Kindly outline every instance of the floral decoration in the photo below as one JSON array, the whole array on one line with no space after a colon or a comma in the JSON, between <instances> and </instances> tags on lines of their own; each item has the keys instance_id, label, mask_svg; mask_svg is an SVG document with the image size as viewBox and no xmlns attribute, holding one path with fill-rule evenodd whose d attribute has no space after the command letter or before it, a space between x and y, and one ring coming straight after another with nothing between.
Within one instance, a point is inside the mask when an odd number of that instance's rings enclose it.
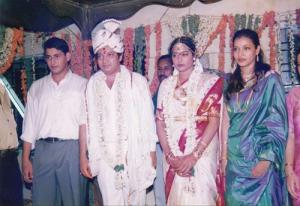
<instances>
[{"instance_id":1,"label":"floral decoration","mask_svg":"<svg viewBox=\"0 0 300 206\"><path fill-rule=\"evenodd\" d=\"M10 67L17 53L21 56L24 55L24 51L23 44L24 44L23 39L23 29L10 28L6 28L5 31L4 40L0 49L0 74L2 74L6 72Z\"/></svg>"},{"instance_id":2,"label":"floral decoration","mask_svg":"<svg viewBox=\"0 0 300 206\"><path fill-rule=\"evenodd\" d=\"M133 29L131 28L126 28L124 32L124 39L123 37L124 46L123 63L129 70L133 70L133 55L134 51L133 40Z\"/></svg>"}]
</instances>

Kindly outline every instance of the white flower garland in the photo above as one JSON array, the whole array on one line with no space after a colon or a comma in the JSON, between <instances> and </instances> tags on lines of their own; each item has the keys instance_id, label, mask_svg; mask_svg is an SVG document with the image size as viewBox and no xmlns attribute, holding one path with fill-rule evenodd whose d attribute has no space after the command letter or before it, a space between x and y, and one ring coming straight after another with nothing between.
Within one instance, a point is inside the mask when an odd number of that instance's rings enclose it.
<instances>
[{"instance_id":1,"label":"white flower garland","mask_svg":"<svg viewBox=\"0 0 300 206\"><path fill-rule=\"evenodd\" d=\"M289 14L288 17L288 36L290 56L290 62L291 78L292 84L295 84L296 67L295 62L296 57L295 56L295 46L293 30L292 25L293 21L292 20L292 14Z\"/></svg>"},{"instance_id":2,"label":"white flower garland","mask_svg":"<svg viewBox=\"0 0 300 206\"><path fill-rule=\"evenodd\" d=\"M125 135L124 120L125 108L126 108L124 100L126 89L125 91L126 77L122 71L115 77L114 84L116 84L117 97L116 99L117 115L116 120L117 118L117 134L116 132L117 138L116 143L117 143L114 154L109 154L106 143L106 139L104 135L104 124L105 122L103 112L103 104L104 106L103 98L105 98L103 92L105 90L106 84L104 76L96 82L95 93L97 94L95 99L96 103L96 110L98 122L97 128L99 129L98 133L98 137L100 148L99 150L101 154L101 156L110 167L114 169L115 173L115 188L118 190L125 188L125 174L124 169L125 165L124 158L122 143L128 139L124 139Z\"/></svg>"},{"instance_id":3,"label":"white flower garland","mask_svg":"<svg viewBox=\"0 0 300 206\"><path fill-rule=\"evenodd\" d=\"M197 144L196 135L197 137L196 128L196 113L194 105L194 96L198 93L197 87L201 77L201 70L196 68L195 68L191 74L187 84L187 98L185 115L186 133L187 137L186 146L185 152L191 152ZM170 135L172 133L171 126L176 114L175 112L171 110L170 101L173 97L174 91L177 83L178 75L173 75L169 83L166 88L167 93L164 99L164 115L166 126L167 141L170 148L172 152L175 156L179 156L183 154L180 150L178 144L178 137Z\"/></svg>"},{"instance_id":4,"label":"white flower garland","mask_svg":"<svg viewBox=\"0 0 300 206\"><path fill-rule=\"evenodd\" d=\"M0 67L4 66L4 65L7 61L7 59L12 48L12 42L14 33L13 29L7 28L5 32L5 39L3 43L2 48L0 48Z\"/></svg>"}]
</instances>

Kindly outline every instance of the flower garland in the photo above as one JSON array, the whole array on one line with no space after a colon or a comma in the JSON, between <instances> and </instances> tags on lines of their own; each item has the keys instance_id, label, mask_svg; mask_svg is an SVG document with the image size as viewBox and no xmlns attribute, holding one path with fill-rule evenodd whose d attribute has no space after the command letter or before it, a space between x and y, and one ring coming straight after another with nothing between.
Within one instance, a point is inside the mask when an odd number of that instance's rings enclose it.
<instances>
[{"instance_id":1,"label":"flower garland","mask_svg":"<svg viewBox=\"0 0 300 206\"><path fill-rule=\"evenodd\" d=\"M129 70L133 70L133 55L134 51L133 42L133 29L131 28L126 28L124 32L124 36L123 40L124 44L124 54L123 63Z\"/></svg>"},{"instance_id":2,"label":"flower garland","mask_svg":"<svg viewBox=\"0 0 300 206\"><path fill-rule=\"evenodd\" d=\"M24 44L23 39L23 29L8 28L5 30L5 34L4 41L1 48L0 49L0 74L2 74L6 72L10 67L17 53L21 56L24 54L24 50L23 45Z\"/></svg>"},{"instance_id":3,"label":"flower garland","mask_svg":"<svg viewBox=\"0 0 300 206\"><path fill-rule=\"evenodd\" d=\"M263 29L264 30L268 25L269 29L269 34L270 42L269 40L270 54L270 65L272 69L275 69L276 61L276 57L275 38L275 33L274 29L275 23L275 12L273 11L268 12L264 13L262 22L260 26L257 31L259 37L261 37Z\"/></svg>"},{"instance_id":4,"label":"flower garland","mask_svg":"<svg viewBox=\"0 0 300 206\"><path fill-rule=\"evenodd\" d=\"M282 52L282 48L281 41L279 41L277 45L277 63L278 61L279 72L282 72L281 69L283 62ZM281 40L281 19L280 15L276 15L275 18L276 18L275 21L277 22L275 32L276 30L276 38L279 40Z\"/></svg>"},{"instance_id":5,"label":"flower garland","mask_svg":"<svg viewBox=\"0 0 300 206\"><path fill-rule=\"evenodd\" d=\"M179 17L170 16L166 17L166 23L170 31L170 32L172 39L176 38L177 37L183 36L183 31L181 26L182 18L183 17Z\"/></svg>"},{"instance_id":6,"label":"flower garland","mask_svg":"<svg viewBox=\"0 0 300 206\"><path fill-rule=\"evenodd\" d=\"M163 113L166 125L166 139L172 153L176 156L180 156L191 153L197 145L198 141L196 138L197 136L196 124L197 120L197 105L194 101L203 100L206 93L209 89L210 81L217 81L213 78L208 79L203 75L201 66L196 65L190 76L186 86L186 96L184 97L184 101L185 105L183 109L184 115L184 125L186 137L185 149L183 153L178 144L178 135L173 135L174 124L173 123L178 115L178 105L172 105L174 101L174 96L179 76L178 75L174 75L166 82L164 91L166 92L163 96ZM189 177L185 183L184 188L184 192L191 193L193 196L195 193L195 177ZM198 84L202 81L207 83L200 88L204 92L199 92L199 86ZM197 100L194 98L197 97Z\"/></svg>"},{"instance_id":7,"label":"flower garland","mask_svg":"<svg viewBox=\"0 0 300 206\"><path fill-rule=\"evenodd\" d=\"M191 74L188 83L187 81L186 98L185 122L186 134L187 137L185 153L189 153L193 150L196 145L196 135L197 137L196 128L196 118L194 109L193 104L194 96L198 96L197 93L197 86L200 81L201 71L195 68ZM166 126L166 131L167 141L172 153L176 156L181 156L184 154L180 151L180 147L178 145L178 136L171 136L172 132L172 123L174 120L174 115L178 115L176 112L172 111L171 102L173 99L174 94L177 82L178 82L178 74L173 76L172 75L170 82L166 86L166 91L167 93L163 101L164 103L163 108L164 106L164 115Z\"/></svg>"},{"instance_id":8,"label":"flower garland","mask_svg":"<svg viewBox=\"0 0 300 206\"><path fill-rule=\"evenodd\" d=\"M207 42L208 44L210 34L217 28L220 18L213 17L209 16L201 16L199 26L199 31L195 37L196 46L197 50L197 55L201 57L207 47Z\"/></svg>"},{"instance_id":9,"label":"flower garland","mask_svg":"<svg viewBox=\"0 0 300 206\"><path fill-rule=\"evenodd\" d=\"M230 34L229 32L230 39L230 43L229 41L230 46L231 56L230 54L231 58L231 66L232 68L234 63L233 50L233 39L235 31L235 21L233 16L232 15L228 15L230 16L227 16L228 26L229 24L229 28Z\"/></svg>"},{"instance_id":10,"label":"flower garland","mask_svg":"<svg viewBox=\"0 0 300 206\"><path fill-rule=\"evenodd\" d=\"M90 51L91 46L92 48L92 41L90 40L83 40L84 55L83 60L84 60L83 63L84 63L83 66L83 76L89 78L91 76L92 66L91 61L92 63L92 57Z\"/></svg>"},{"instance_id":11,"label":"flower garland","mask_svg":"<svg viewBox=\"0 0 300 206\"><path fill-rule=\"evenodd\" d=\"M219 54L219 70L221 70L221 72L224 68L225 60L224 50L225 44L225 38L227 22L227 16L225 15L223 15L216 29L210 36L207 44L206 47L207 48L219 34L221 34L219 48L221 52Z\"/></svg>"},{"instance_id":12,"label":"flower garland","mask_svg":"<svg viewBox=\"0 0 300 206\"><path fill-rule=\"evenodd\" d=\"M98 121L97 120L98 135L98 139L100 147L99 150L106 163L112 168L114 169L115 173L115 187L118 191L125 187L125 182L124 163L125 157L123 153L123 149L122 144L124 143L124 139L121 138L127 136L123 134L125 131L124 118L123 114L125 114L126 107L125 103L126 93L125 89L126 81L126 77L124 73L121 68L121 72L115 77L116 91L116 109L117 107L116 115L117 113L116 121L117 119L116 135L117 135L115 152L113 154L109 153L107 146L107 140L104 135L104 123L105 121L103 112L104 110L104 104L103 99L105 98L103 92L106 86L105 79L104 75L100 77L100 79L96 83L95 89L96 99L95 97L96 105L96 113ZM126 138L125 141L129 141Z\"/></svg>"},{"instance_id":13,"label":"flower garland","mask_svg":"<svg viewBox=\"0 0 300 206\"><path fill-rule=\"evenodd\" d=\"M75 48L72 49L71 67L74 73L81 75L80 74L82 70L83 56L82 42L79 36L76 36L75 39L76 45L75 43ZM72 55L75 54L77 55Z\"/></svg>"},{"instance_id":14,"label":"flower garland","mask_svg":"<svg viewBox=\"0 0 300 206\"><path fill-rule=\"evenodd\" d=\"M23 100L25 103L26 105L27 99L27 83L26 79L27 81L26 69L24 68L25 69L21 69L21 90L23 98Z\"/></svg>"},{"instance_id":15,"label":"flower garland","mask_svg":"<svg viewBox=\"0 0 300 206\"><path fill-rule=\"evenodd\" d=\"M157 22L155 26L156 40L156 51L155 62L157 62L157 61L161 55L161 32L162 34L161 22ZM150 90L152 95L156 92L159 85L159 81L157 75L157 64L155 64L155 68L154 75L152 81L150 85Z\"/></svg>"},{"instance_id":16,"label":"flower garland","mask_svg":"<svg viewBox=\"0 0 300 206\"><path fill-rule=\"evenodd\" d=\"M33 81L37 80L36 79L36 75L35 64L35 55L34 57L35 51L35 47L37 39L34 37L36 37L34 32L33 34L32 32L31 37L31 49L32 53L31 60L31 68L33 72L32 73Z\"/></svg>"},{"instance_id":17,"label":"flower garland","mask_svg":"<svg viewBox=\"0 0 300 206\"><path fill-rule=\"evenodd\" d=\"M184 17L183 17L181 22L181 26L183 30L183 32L185 36L189 36L193 38L194 39L199 30L199 26L200 20L199 15L188 15Z\"/></svg>"},{"instance_id":18,"label":"flower garland","mask_svg":"<svg viewBox=\"0 0 300 206\"><path fill-rule=\"evenodd\" d=\"M140 26L135 29L135 34L134 51L134 71L139 73L143 75L144 74L143 67L143 61L145 54L145 36L144 27L142 26Z\"/></svg>"},{"instance_id":19,"label":"flower garland","mask_svg":"<svg viewBox=\"0 0 300 206\"><path fill-rule=\"evenodd\" d=\"M145 76L149 81L149 67L150 51L150 41L151 27L152 26L149 25L145 26L144 31L145 35L145 39L146 43L145 41L146 46L145 51L144 65L145 69Z\"/></svg>"},{"instance_id":20,"label":"flower garland","mask_svg":"<svg viewBox=\"0 0 300 206\"><path fill-rule=\"evenodd\" d=\"M290 13L288 16L288 40L289 44L290 60L290 69L291 81L294 86L295 81L296 71L295 58L295 41L293 32L292 27L292 18Z\"/></svg>"}]
</instances>

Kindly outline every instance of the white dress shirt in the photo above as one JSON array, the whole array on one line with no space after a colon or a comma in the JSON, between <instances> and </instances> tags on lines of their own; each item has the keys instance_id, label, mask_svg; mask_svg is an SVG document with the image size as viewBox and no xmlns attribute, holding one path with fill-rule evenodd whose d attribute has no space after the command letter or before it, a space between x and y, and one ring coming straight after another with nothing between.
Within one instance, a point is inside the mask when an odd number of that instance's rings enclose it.
<instances>
[{"instance_id":1,"label":"white dress shirt","mask_svg":"<svg viewBox=\"0 0 300 206\"><path fill-rule=\"evenodd\" d=\"M79 139L79 125L85 124L84 93L86 86L87 80L69 71L66 75L64 79L57 84L52 78L50 74L33 83L28 93L27 102L23 124L23 132L21 139L27 142L32 143L33 147L36 140L49 137L56 137L62 139Z\"/></svg>"}]
</instances>

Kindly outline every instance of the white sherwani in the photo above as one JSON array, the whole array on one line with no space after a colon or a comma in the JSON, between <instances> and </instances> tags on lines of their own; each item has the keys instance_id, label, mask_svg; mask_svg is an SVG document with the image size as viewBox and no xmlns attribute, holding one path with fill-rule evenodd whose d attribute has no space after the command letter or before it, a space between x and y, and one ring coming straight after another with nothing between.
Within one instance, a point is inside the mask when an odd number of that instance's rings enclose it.
<instances>
[{"instance_id":1,"label":"white sherwani","mask_svg":"<svg viewBox=\"0 0 300 206\"><path fill-rule=\"evenodd\" d=\"M157 140L152 100L146 79L142 76L136 73L131 72L121 65L121 71L116 75L114 83L111 89L107 88L105 75L101 70L92 76L88 83L86 94L87 117L88 127L88 136L87 141L90 165L93 175L97 176L99 184L103 197L104 205L138 205L145 204L145 190L152 184L155 177L155 171L151 163L150 152L155 150L155 145ZM117 166L123 165L124 169L118 170Z\"/></svg>"}]
</instances>

